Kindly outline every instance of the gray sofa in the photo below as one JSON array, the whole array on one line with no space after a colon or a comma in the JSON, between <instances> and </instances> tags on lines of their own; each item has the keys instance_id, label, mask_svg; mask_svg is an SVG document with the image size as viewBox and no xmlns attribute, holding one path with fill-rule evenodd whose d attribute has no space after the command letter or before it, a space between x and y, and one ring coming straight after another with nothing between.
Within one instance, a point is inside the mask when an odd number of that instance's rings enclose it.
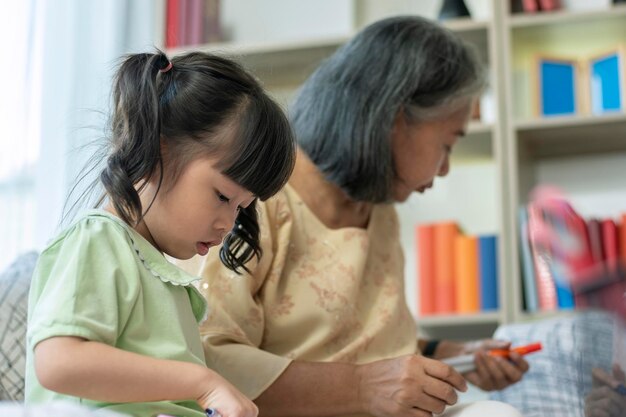
<instances>
[{"instance_id":1,"label":"gray sofa","mask_svg":"<svg viewBox=\"0 0 626 417\"><path fill-rule=\"evenodd\" d=\"M493 337L510 340L514 346L539 341L543 343L543 350L527 357L532 367L521 382L499 392L491 393L491 399L506 402L520 410L525 417L549 416L554 417L583 417L584 397L591 388L591 367L610 368L613 357L613 337L615 321L612 315L601 311L572 312L569 316L522 324L512 324L500 326ZM21 416L47 415L56 408L48 408L48 414L44 414L44 409L38 410L16 404L24 400L25 345L28 292L32 275L37 261L37 253L31 252L21 256L8 268L0 274L0 415ZM61 414L72 415L61 403L56 409ZM92 415L83 409L84 415Z\"/></svg>"},{"instance_id":2,"label":"gray sofa","mask_svg":"<svg viewBox=\"0 0 626 417\"><path fill-rule=\"evenodd\" d=\"M589 310L573 312L554 318L520 324L512 324L500 326L493 337L509 340L515 345L521 345L539 341L543 346L543 351L526 356L531 368L521 381L502 391L491 393L490 398L508 403L520 410L525 417L584 417L584 399L592 387L591 368L598 367L609 370L612 364L614 343L624 343L620 340L614 340L616 320L614 316L606 312Z\"/></svg>"},{"instance_id":3,"label":"gray sofa","mask_svg":"<svg viewBox=\"0 0 626 417\"><path fill-rule=\"evenodd\" d=\"M27 305L30 282L38 256L36 252L29 252L18 257L5 271L0 274L0 401L23 401L24 397L25 343L26 335Z\"/></svg>"}]
</instances>

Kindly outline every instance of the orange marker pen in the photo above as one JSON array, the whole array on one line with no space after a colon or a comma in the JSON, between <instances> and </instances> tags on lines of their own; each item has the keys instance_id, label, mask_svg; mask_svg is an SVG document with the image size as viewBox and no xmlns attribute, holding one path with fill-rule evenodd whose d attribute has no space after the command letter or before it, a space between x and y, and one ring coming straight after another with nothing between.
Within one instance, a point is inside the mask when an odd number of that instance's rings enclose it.
<instances>
[{"instance_id":1,"label":"orange marker pen","mask_svg":"<svg viewBox=\"0 0 626 417\"><path fill-rule=\"evenodd\" d=\"M445 359L441 361L451 366L460 373L464 373L473 371L476 369L476 365L474 361L475 354L467 354ZM532 343L532 344L520 346L508 350L506 349L493 349L488 351L488 355L499 357L508 358L511 352L515 352L522 355L538 351L542 349L541 343Z\"/></svg>"},{"instance_id":2,"label":"orange marker pen","mask_svg":"<svg viewBox=\"0 0 626 417\"><path fill-rule=\"evenodd\" d=\"M513 351L521 355L523 355L534 352L539 351L543 348L540 342L530 344L516 347L508 350L504 349L493 349L489 351L489 355L494 356L500 357L504 357L508 358Z\"/></svg>"}]
</instances>

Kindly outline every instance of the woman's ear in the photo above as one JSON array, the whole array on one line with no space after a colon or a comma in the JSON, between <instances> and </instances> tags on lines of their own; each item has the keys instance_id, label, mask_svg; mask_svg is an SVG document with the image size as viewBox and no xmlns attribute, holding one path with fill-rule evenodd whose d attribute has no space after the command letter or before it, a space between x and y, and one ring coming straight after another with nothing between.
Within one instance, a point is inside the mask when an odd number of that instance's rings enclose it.
<instances>
[{"instance_id":1,"label":"woman's ear","mask_svg":"<svg viewBox=\"0 0 626 417\"><path fill-rule=\"evenodd\" d=\"M404 107L400 107L394 118L393 125L391 131L392 136L392 140L397 136L401 135L401 133L405 131L407 127L407 116L405 113Z\"/></svg>"}]
</instances>

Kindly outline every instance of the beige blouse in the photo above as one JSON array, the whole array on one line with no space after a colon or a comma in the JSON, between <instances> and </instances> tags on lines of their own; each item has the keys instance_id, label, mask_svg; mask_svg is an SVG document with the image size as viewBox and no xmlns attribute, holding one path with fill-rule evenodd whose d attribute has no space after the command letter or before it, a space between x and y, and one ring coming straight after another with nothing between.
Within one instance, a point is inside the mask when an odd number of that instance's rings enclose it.
<instances>
[{"instance_id":1,"label":"beige blouse","mask_svg":"<svg viewBox=\"0 0 626 417\"><path fill-rule=\"evenodd\" d=\"M200 272L203 279L199 289L207 297L210 310L208 319L200 326L207 364L230 381L253 400L273 383L289 364L291 360L362 363L416 352L416 328L404 298L403 255L399 240L399 227L394 205L379 205L374 208L367 229L351 228L329 229L314 215L291 187L287 185L284 190L260 206L259 217L263 255L260 262L252 261L248 265L253 275L237 275L221 265L217 248L212 249L205 259L195 258L180 265L192 273Z\"/></svg>"}]
</instances>

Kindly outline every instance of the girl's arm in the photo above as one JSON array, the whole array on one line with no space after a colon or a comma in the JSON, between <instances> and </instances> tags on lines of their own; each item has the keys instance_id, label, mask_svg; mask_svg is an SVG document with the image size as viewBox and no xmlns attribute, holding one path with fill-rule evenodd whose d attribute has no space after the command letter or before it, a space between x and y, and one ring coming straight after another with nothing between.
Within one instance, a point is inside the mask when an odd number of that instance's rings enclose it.
<instances>
[{"instance_id":1,"label":"girl's arm","mask_svg":"<svg viewBox=\"0 0 626 417\"><path fill-rule=\"evenodd\" d=\"M105 344L74 337L53 337L37 344L35 348L35 369L37 377L42 386L53 391L73 396L106 402L146 402L168 400L196 400L202 408L215 408L224 416L257 416L256 406L228 382L216 373L204 366L192 363L154 358L118 349Z\"/></svg>"}]
</instances>

